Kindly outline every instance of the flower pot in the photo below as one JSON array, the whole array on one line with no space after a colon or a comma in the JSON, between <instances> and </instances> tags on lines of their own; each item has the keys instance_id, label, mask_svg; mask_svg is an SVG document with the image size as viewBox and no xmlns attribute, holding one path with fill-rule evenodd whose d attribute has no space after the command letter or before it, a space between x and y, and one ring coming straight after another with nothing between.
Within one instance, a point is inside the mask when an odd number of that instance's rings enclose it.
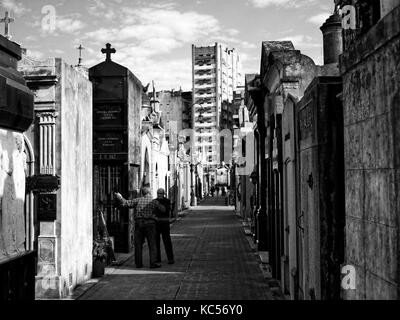
<instances>
[{"instance_id":1,"label":"flower pot","mask_svg":"<svg viewBox=\"0 0 400 320\"><path fill-rule=\"evenodd\" d=\"M104 276L105 270L105 262L104 260L94 259L93 264L93 278L100 277Z\"/></svg>"}]
</instances>

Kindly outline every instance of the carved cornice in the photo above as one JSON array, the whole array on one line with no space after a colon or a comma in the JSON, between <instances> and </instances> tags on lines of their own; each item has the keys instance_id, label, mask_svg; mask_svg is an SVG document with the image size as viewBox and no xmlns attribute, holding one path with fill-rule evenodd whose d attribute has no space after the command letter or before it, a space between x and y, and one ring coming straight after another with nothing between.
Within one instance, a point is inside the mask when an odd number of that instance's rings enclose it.
<instances>
[{"instance_id":1,"label":"carved cornice","mask_svg":"<svg viewBox=\"0 0 400 320\"><path fill-rule=\"evenodd\" d=\"M27 86L31 89L37 89L41 87L46 86L54 85L58 83L58 80L56 75L42 75L40 76L26 76L24 77L27 83Z\"/></svg>"},{"instance_id":2,"label":"carved cornice","mask_svg":"<svg viewBox=\"0 0 400 320\"><path fill-rule=\"evenodd\" d=\"M52 193L57 191L60 187L60 177L56 175L36 175L27 178L26 186L27 192L42 193Z\"/></svg>"},{"instance_id":3,"label":"carved cornice","mask_svg":"<svg viewBox=\"0 0 400 320\"><path fill-rule=\"evenodd\" d=\"M59 113L57 112L46 111L42 112L36 112L36 116L37 118L50 117L54 118L54 119L58 117Z\"/></svg>"}]
</instances>

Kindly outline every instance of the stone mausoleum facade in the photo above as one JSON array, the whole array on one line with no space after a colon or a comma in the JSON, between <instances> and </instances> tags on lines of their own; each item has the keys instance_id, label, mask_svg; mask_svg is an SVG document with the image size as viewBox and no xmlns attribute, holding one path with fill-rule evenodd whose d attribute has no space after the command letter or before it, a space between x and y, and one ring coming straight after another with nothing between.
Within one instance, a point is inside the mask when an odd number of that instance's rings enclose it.
<instances>
[{"instance_id":1,"label":"stone mausoleum facade","mask_svg":"<svg viewBox=\"0 0 400 320\"><path fill-rule=\"evenodd\" d=\"M29 190L34 196L33 206L29 210L35 217L35 235L38 253L36 284L36 298L61 298L71 293L75 286L90 279L92 270L92 134L92 85L86 74L70 65L60 58L50 58L38 61L25 57L19 65L19 69L23 74L29 87L35 93L35 121L26 134L32 142L35 166L29 179Z\"/></svg>"}]
</instances>

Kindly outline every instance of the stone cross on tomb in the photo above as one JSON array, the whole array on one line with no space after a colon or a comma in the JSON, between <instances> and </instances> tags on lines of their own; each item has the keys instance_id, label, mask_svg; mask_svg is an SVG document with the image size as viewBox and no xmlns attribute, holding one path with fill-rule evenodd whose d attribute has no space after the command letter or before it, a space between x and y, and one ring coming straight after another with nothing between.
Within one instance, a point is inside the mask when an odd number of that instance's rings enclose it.
<instances>
[{"instance_id":1,"label":"stone cross on tomb","mask_svg":"<svg viewBox=\"0 0 400 320\"><path fill-rule=\"evenodd\" d=\"M106 54L106 61L111 61L111 54L115 54L116 52L115 48L111 48L111 44L107 42L105 50L104 48L100 51L104 54Z\"/></svg>"},{"instance_id":2,"label":"stone cross on tomb","mask_svg":"<svg viewBox=\"0 0 400 320\"><path fill-rule=\"evenodd\" d=\"M5 17L0 19L0 23L4 23L5 25L5 31L4 36L8 39L12 38L11 37L9 33L9 27L10 23L14 22L15 20L15 19L10 17L8 11L5 12Z\"/></svg>"},{"instance_id":3,"label":"stone cross on tomb","mask_svg":"<svg viewBox=\"0 0 400 320\"><path fill-rule=\"evenodd\" d=\"M79 55L78 66L81 66L82 64L82 50L85 50L85 48L81 45L76 49L79 50Z\"/></svg>"}]
</instances>

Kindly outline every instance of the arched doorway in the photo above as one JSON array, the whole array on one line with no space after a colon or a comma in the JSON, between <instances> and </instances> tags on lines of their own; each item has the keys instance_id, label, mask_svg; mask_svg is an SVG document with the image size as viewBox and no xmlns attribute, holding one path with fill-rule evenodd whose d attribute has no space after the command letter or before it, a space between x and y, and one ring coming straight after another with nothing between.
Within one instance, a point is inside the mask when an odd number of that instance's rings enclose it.
<instances>
[{"instance_id":1,"label":"arched doorway","mask_svg":"<svg viewBox=\"0 0 400 320\"><path fill-rule=\"evenodd\" d=\"M32 191L26 189L25 204L25 219L26 241L26 250L37 250L37 244L35 240L37 239L38 235L37 233L39 229L36 223L34 208L34 195ZM26 177L34 176L35 171L35 160L33 148L31 143L27 137L23 133L24 145L24 152L26 155Z\"/></svg>"}]
</instances>

